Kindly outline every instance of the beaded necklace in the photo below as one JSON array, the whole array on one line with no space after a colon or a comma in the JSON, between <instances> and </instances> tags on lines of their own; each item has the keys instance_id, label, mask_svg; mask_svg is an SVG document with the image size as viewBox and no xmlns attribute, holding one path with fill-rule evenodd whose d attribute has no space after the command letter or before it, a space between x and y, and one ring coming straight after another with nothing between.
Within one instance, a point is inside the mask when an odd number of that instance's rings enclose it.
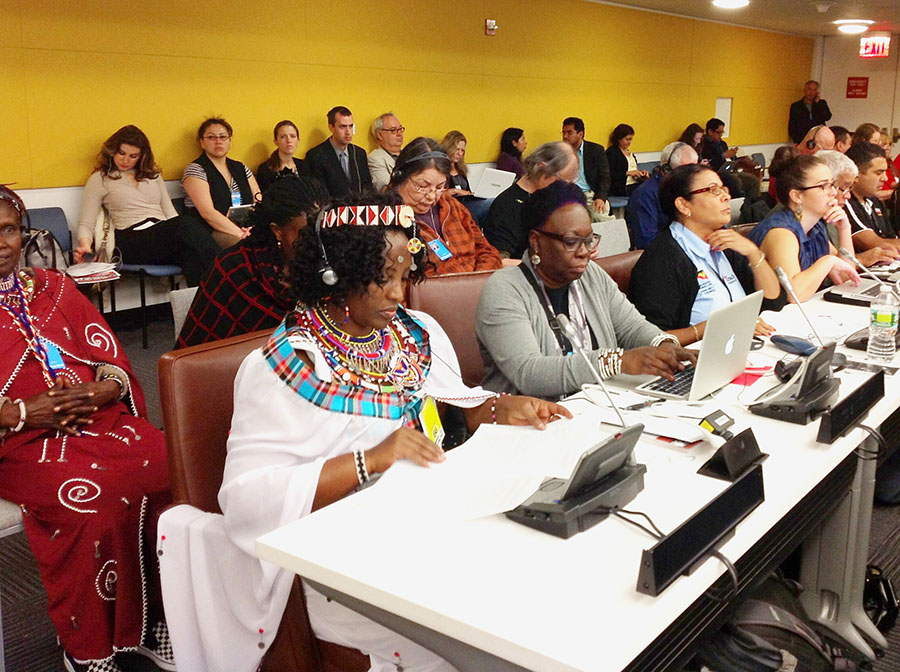
<instances>
[{"instance_id":1,"label":"beaded necklace","mask_svg":"<svg viewBox=\"0 0 900 672\"><path fill-rule=\"evenodd\" d=\"M335 325L324 310L318 307L304 311L297 311L298 324L316 339L320 351L331 369L342 382L369 387L384 392L404 392L418 389L424 383L424 375L415 341L399 320L394 320L384 329L374 330L366 336L356 337L348 334Z\"/></svg>"},{"instance_id":2,"label":"beaded necklace","mask_svg":"<svg viewBox=\"0 0 900 672\"><path fill-rule=\"evenodd\" d=\"M41 367L43 377L48 386L52 386L56 376L49 363L49 356L46 348L42 342L36 329L30 311L29 304L34 292L34 281L32 277L21 270L18 274L14 273L0 281L0 309L9 314L13 318L13 322L27 344L26 353L30 350L34 355ZM18 304L18 308L12 304Z\"/></svg>"}]
</instances>

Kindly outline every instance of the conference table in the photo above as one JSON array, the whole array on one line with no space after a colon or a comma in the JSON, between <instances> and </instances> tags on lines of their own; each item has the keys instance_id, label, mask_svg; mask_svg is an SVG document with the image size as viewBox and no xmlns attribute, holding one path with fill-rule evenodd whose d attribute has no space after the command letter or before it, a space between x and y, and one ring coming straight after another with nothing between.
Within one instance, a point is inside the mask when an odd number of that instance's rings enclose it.
<instances>
[{"instance_id":1,"label":"conference table","mask_svg":"<svg viewBox=\"0 0 900 672\"><path fill-rule=\"evenodd\" d=\"M323 594L431 648L462 670L637 671L666 670L688 661L699 644L721 626L732 607L802 543L803 600L808 612L868 655L873 655L860 631L882 646L887 645L862 612L861 600L876 462L858 458L857 448L877 449L870 435L856 428L830 445L815 442L819 421L798 425L749 414L745 406L778 382L769 374L749 384L730 384L701 404L676 406L674 413L691 419L670 421L697 423L697 418L719 408L735 418L734 433L750 426L767 458L763 463L765 499L718 549L738 570L738 590L720 560L709 557L654 598L636 591L641 552L656 543L648 534L613 517L566 541L520 525L499 514L482 516L467 504L479 494L508 487L503 461L494 460L494 473L470 473L451 467L456 476L440 482L440 470L454 462L456 450L448 452L447 461L428 470L412 468L257 539L258 556L294 572ZM716 450L709 441L684 446L645 434L635 447L635 458L646 466L645 487L626 508L646 513L666 534L727 488L728 483L695 473ZM826 303L819 296L804 305L825 340L847 336L868 323L868 308ZM864 422L874 428L897 421L900 386L896 376L885 377L886 396L872 408ZM794 305L766 318L782 333L811 338L812 332ZM493 428L484 444L499 451L527 443L522 428ZM567 403L582 424L609 417L609 411L579 398ZM869 378L870 372L840 371L842 398ZM750 354L750 364L771 365L785 354L769 345ZM547 449L561 446L567 439L550 425L543 437ZM641 419L642 413L673 414L668 402L626 416L628 422ZM846 350L852 360L863 361L866 353ZM619 381L623 396L635 381ZM471 457L471 451L458 457L458 467Z\"/></svg>"}]
</instances>

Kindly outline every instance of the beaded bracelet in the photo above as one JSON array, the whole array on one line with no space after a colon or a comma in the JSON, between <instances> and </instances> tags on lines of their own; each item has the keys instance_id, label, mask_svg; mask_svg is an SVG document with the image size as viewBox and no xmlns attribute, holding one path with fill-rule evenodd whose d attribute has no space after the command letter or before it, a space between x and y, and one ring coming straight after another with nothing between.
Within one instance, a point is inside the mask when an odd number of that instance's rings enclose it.
<instances>
[{"instance_id":1,"label":"beaded bracelet","mask_svg":"<svg viewBox=\"0 0 900 672\"><path fill-rule=\"evenodd\" d=\"M601 349L598 358L598 371L603 379L611 378L620 374L622 365L622 358L625 351L621 348L613 349Z\"/></svg>"},{"instance_id":2,"label":"beaded bracelet","mask_svg":"<svg viewBox=\"0 0 900 672\"><path fill-rule=\"evenodd\" d=\"M363 450L358 449L353 451L355 465L359 484L362 485L369 481L370 477L365 464L365 456Z\"/></svg>"},{"instance_id":3,"label":"beaded bracelet","mask_svg":"<svg viewBox=\"0 0 900 672\"><path fill-rule=\"evenodd\" d=\"M497 395L493 398L491 405L491 414L492 424L497 424L496 407L498 401L501 397L506 395L507 393L504 392Z\"/></svg>"},{"instance_id":4,"label":"beaded bracelet","mask_svg":"<svg viewBox=\"0 0 900 672\"><path fill-rule=\"evenodd\" d=\"M676 346L680 346L680 342L677 337L672 334L665 332L661 332L651 341L650 345L653 347L657 347L664 342L669 341L676 345Z\"/></svg>"},{"instance_id":5,"label":"beaded bracelet","mask_svg":"<svg viewBox=\"0 0 900 672\"><path fill-rule=\"evenodd\" d=\"M119 367L108 363L105 363L97 367L95 374L95 381L102 382L108 380L114 380L119 386L119 391L118 400L122 399L129 393L130 389L127 373Z\"/></svg>"}]
</instances>

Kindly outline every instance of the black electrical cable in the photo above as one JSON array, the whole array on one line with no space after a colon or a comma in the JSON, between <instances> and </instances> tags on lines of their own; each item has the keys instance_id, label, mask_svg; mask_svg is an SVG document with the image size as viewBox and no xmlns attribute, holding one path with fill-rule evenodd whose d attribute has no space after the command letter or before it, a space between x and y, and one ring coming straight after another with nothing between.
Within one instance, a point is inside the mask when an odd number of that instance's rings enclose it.
<instances>
[{"instance_id":1,"label":"black electrical cable","mask_svg":"<svg viewBox=\"0 0 900 672\"><path fill-rule=\"evenodd\" d=\"M736 595L739 589L739 579L736 568L732 562L718 550L712 549L707 554L717 559L724 564L731 578L733 590L731 594ZM722 597L717 597L706 591L705 596L714 601L721 603L725 602L730 597L729 593Z\"/></svg>"}]
</instances>

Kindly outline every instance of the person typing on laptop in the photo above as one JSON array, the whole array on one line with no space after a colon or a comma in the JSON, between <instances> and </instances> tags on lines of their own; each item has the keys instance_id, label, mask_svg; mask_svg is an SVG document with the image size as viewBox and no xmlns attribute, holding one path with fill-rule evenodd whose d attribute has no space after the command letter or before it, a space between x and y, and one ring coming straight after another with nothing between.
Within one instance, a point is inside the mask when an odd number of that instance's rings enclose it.
<instances>
[{"instance_id":1,"label":"person typing on laptop","mask_svg":"<svg viewBox=\"0 0 900 672\"><path fill-rule=\"evenodd\" d=\"M600 238L593 232L584 194L577 184L559 180L536 192L522 205L521 220L529 230L529 250L520 266L497 271L486 283L479 300L476 315L476 331L485 365L484 387L497 392L518 392L544 398L557 398L578 391L582 384L594 382L593 374L581 356L572 356L574 345L560 332L555 315L566 314L585 344L601 377L608 378L620 373L660 375L670 380L689 362L696 362L696 354L683 349L676 338L648 322L628 301L610 277L598 265L591 263L591 252L596 249Z\"/></svg>"},{"instance_id":2,"label":"person typing on laptop","mask_svg":"<svg viewBox=\"0 0 900 672\"><path fill-rule=\"evenodd\" d=\"M771 266L765 263L766 257L754 243L736 231L725 227L731 221L730 194L716 172L703 165L690 164L676 168L665 176L659 187L660 205L671 223L660 232L635 265L629 288L629 298L646 318L661 329L670 330L684 346L702 339L710 312L758 290L764 293L763 309L780 310L787 299ZM755 326L757 335L769 335L774 329L760 318Z\"/></svg>"},{"instance_id":3,"label":"person typing on laptop","mask_svg":"<svg viewBox=\"0 0 900 672\"><path fill-rule=\"evenodd\" d=\"M824 162L814 156L800 155L789 160L775 173L778 200L785 208L775 210L751 231L748 237L765 253L767 263L774 268L782 267L788 276L799 299L803 302L813 296L827 276L837 285L849 280L858 285L861 278L851 264L838 256L835 247L827 240L826 223L834 224L841 247L852 249L850 238L850 224L846 214L837 203L837 190L832 173Z\"/></svg>"}]
</instances>

